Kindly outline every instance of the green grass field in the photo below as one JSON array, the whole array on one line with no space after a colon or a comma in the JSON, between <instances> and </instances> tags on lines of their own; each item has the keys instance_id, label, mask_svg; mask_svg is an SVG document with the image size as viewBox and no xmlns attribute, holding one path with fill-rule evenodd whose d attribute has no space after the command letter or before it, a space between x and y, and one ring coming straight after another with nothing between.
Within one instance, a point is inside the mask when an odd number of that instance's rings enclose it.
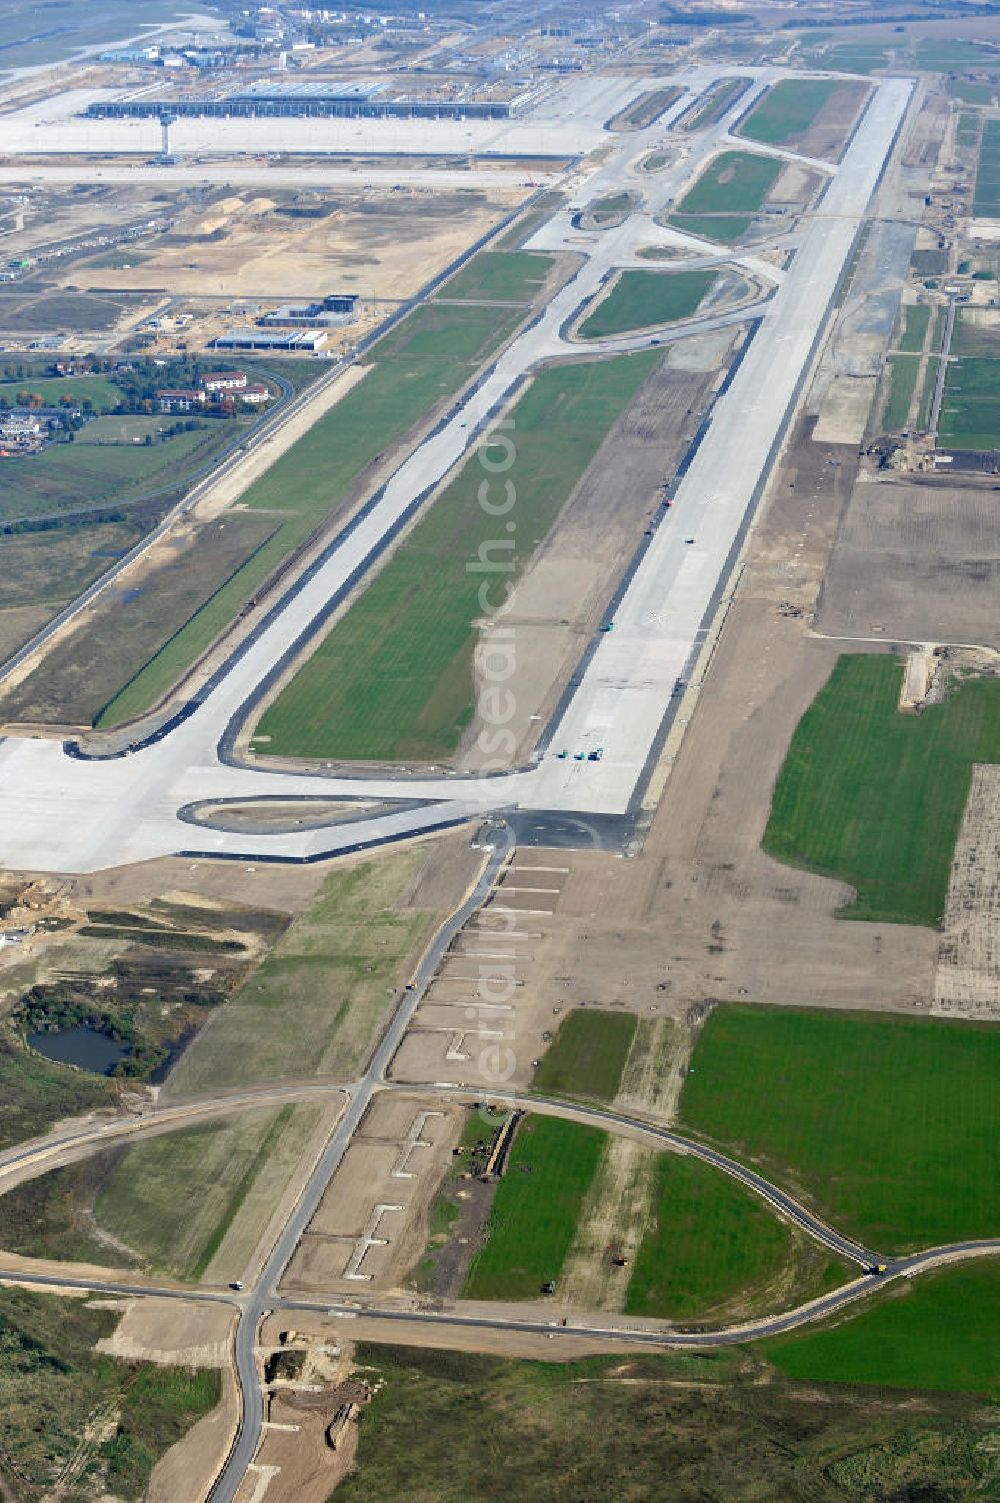
<instances>
[{"instance_id":1,"label":"green grass field","mask_svg":"<svg viewBox=\"0 0 1000 1503\"><path fill-rule=\"evenodd\" d=\"M919 40L916 49L918 64L921 69L934 72L950 72L970 68L996 66L1000 60L1000 51L995 47L983 45L976 42L957 39L950 41L940 37Z\"/></svg>"},{"instance_id":2,"label":"green grass field","mask_svg":"<svg viewBox=\"0 0 1000 1503\"><path fill-rule=\"evenodd\" d=\"M292 1106L255 1110L170 1133L130 1146L101 1184L94 1206L96 1224L138 1252L150 1269L187 1280L203 1278L241 1212L253 1222L250 1234L239 1238L239 1253L213 1270L213 1282L240 1278L256 1243L317 1120L317 1108ZM284 1167L279 1182L260 1193L268 1165L278 1155ZM102 1262L121 1262L115 1251L106 1249Z\"/></svg>"},{"instance_id":3,"label":"green grass field","mask_svg":"<svg viewBox=\"0 0 1000 1503\"><path fill-rule=\"evenodd\" d=\"M545 1282L558 1279L575 1232L582 1204L596 1172L607 1136L601 1130L555 1118L527 1116L520 1124L503 1178L498 1183L483 1245L474 1255L462 1296L473 1299L535 1299Z\"/></svg>"},{"instance_id":4,"label":"green grass field","mask_svg":"<svg viewBox=\"0 0 1000 1503\"><path fill-rule=\"evenodd\" d=\"M483 251L473 258L445 283L437 296L447 300L488 300L530 302L541 290L553 263L552 256L526 251Z\"/></svg>"},{"instance_id":5,"label":"green grass field","mask_svg":"<svg viewBox=\"0 0 1000 1503\"><path fill-rule=\"evenodd\" d=\"M112 380L100 375L65 377L38 377L30 374L19 380L0 381L0 403L12 406L18 404L19 394L23 392L40 397L45 405L59 407L65 398L71 403L89 402L96 413L108 412L117 407L123 399L122 392Z\"/></svg>"},{"instance_id":6,"label":"green grass field","mask_svg":"<svg viewBox=\"0 0 1000 1503\"><path fill-rule=\"evenodd\" d=\"M991 85L974 83L959 79L949 79L947 85L948 94L953 98L965 104L977 106L991 106L995 91Z\"/></svg>"},{"instance_id":7,"label":"green grass field","mask_svg":"<svg viewBox=\"0 0 1000 1503\"><path fill-rule=\"evenodd\" d=\"M897 355L889 358L887 362L889 378L889 394L883 410L883 427L888 430L905 428L919 372L919 357L915 355Z\"/></svg>"},{"instance_id":8,"label":"green grass field","mask_svg":"<svg viewBox=\"0 0 1000 1503\"><path fill-rule=\"evenodd\" d=\"M762 1344L763 1353L789 1378L836 1383L864 1383L884 1387L981 1393L1000 1400L1000 1360L996 1336L1000 1326L1000 1259L996 1258L921 1275L911 1284L893 1288L875 1302L833 1327Z\"/></svg>"},{"instance_id":9,"label":"green grass field","mask_svg":"<svg viewBox=\"0 0 1000 1503\"><path fill-rule=\"evenodd\" d=\"M407 979L406 968L425 941L436 916L429 910L405 908L405 893L421 861L420 851L410 849L332 871L309 909L298 917L257 971L190 1046L169 1075L169 1091L176 1096L196 1094L222 1086L326 1074L351 1076L367 1052L399 986Z\"/></svg>"},{"instance_id":10,"label":"green grass field","mask_svg":"<svg viewBox=\"0 0 1000 1503\"><path fill-rule=\"evenodd\" d=\"M679 1104L681 1128L707 1137L743 1161L752 1161L784 1188L798 1189L840 1229L885 1254L1000 1233L1000 1209L995 1192L1000 1163L1000 1099L994 1087L1000 1062L1000 1027L862 1013L848 1014L743 1005L717 1008L703 1027Z\"/></svg>"},{"instance_id":11,"label":"green grass field","mask_svg":"<svg viewBox=\"0 0 1000 1503\"><path fill-rule=\"evenodd\" d=\"M344 501L356 481L375 457L398 442L443 399L454 395L513 328L519 315L502 308L424 305L381 340L372 354L373 366L365 378L286 452L240 499L243 506L276 514L282 523L265 547L257 551L109 703L99 722L102 727L117 725L147 710L227 626L246 603L296 547L303 543Z\"/></svg>"},{"instance_id":12,"label":"green grass field","mask_svg":"<svg viewBox=\"0 0 1000 1503\"><path fill-rule=\"evenodd\" d=\"M93 1308L89 1302L5 1287L0 1294L0 1435L5 1473L18 1477L18 1498L62 1497L69 1503L106 1495L131 1502L144 1496L154 1463L202 1416L219 1404L222 1383L219 1372L119 1361L94 1351L96 1341L112 1334L119 1317L111 1311ZM57 1479L74 1457L78 1457L80 1480L64 1487Z\"/></svg>"},{"instance_id":13,"label":"green grass field","mask_svg":"<svg viewBox=\"0 0 1000 1503\"><path fill-rule=\"evenodd\" d=\"M930 320L931 308L926 305L905 305L900 312L901 323L900 331L896 346L901 352L918 353L923 350L926 335Z\"/></svg>"},{"instance_id":14,"label":"green grass field","mask_svg":"<svg viewBox=\"0 0 1000 1503\"><path fill-rule=\"evenodd\" d=\"M794 1255L790 1230L761 1201L723 1173L698 1160L666 1153L657 1156L653 1218L641 1241L628 1286L625 1306L626 1312L646 1317L681 1319L699 1316L736 1298L748 1300L755 1290L777 1278Z\"/></svg>"},{"instance_id":15,"label":"green grass field","mask_svg":"<svg viewBox=\"0 0 1000 1503\"><path fill-rule=\"evenodd\" d=\"M2 522L101 507L117 502L125 503L150 490L179 488L193 469L209 461L213 453L240 431L235 425L217 422L147 446L89 444L80 441L53 444L37 455L16 457L3 461L0 518Z\"/></svg>"},{"instance_id":16,"label":"green grass field","mask_svg":"<svg viewBox=\"0 0 1000 1503\"><path fill-rule=\"evenodd\" d=\"M761 208L769 192L783 169L783 163L770 158L737 151L725 151L711 161L677 205L678 214L720 213L725 214L752 214Z\"/></svg>"},{"instance_id":17,"label":"green grass field","mask_svg":"<svg viewBox=\"0 0 1000 1503\"><path fill-rule=\"evenodd\" d=\"M575 1096L609 1103L616 1095L636 1031L637 1019L634 1013L572 1009L561 1022L555 1037L534 1074L532 1088L540 1094L562 1096Z\"/></svg>"},{"instance_id":18,"label":"green grass field","mask_svg":"<svg viewBox=\"0 0 1000 1503\"><path fill-rule=\"evenodd\" d=\"M739 134L765 144L787 146L795 145L808 131L819 113L836 95L853 92L854 85L833 79L825 80L792 79L780 81L771 87L738 128Z\"/></svg>"},{"instance_id":19,"label":"green grass field","mask_svg":"<svg viewBox=\"0 0 1000 1503\"><path fill-rule=\"evenodd\" d=\"M976 115L969 113L964 113L959 116L956 126L956 140L958 145L962 147L975 147L979 140L979 119Z\"/></svg>"},{"instance_id":20,"label":"green grass field","mask_svg":"<svg viewBox=\"0 0 1000 1503\"><path fill-rule=\"evenodd\" d=\"M966 355L948 365L938 429L940 444L960 449L991 450L1000 448L1000 359Z\"/></svg>"},{"instance_id":21,"label":"green grass field","mask_svg":"<svg viewBox=\"0 0 1000 1503\"><path fill-rule=\"evenodd\" d=\"M512 409L517 454L505 480L514 486L516 499L510 518L501 523L475 502L480 485L490 476L474 452L370 584L263 715L256 729L257 746L277 755L354 759L439 759L453 753L474 714L473 662L483 580L493 583L496 602L502 588L512 585L552 525L604 438L661 355L652 351L599 362L584 362L543 370ZM493 565L497 573L469 570L479 560ZM492 497L504 502L505 492L493 477Z\"/></svg>"},{"instance_id":22,"label":"green grass field","mask_svg":"<svg viewBox=\"0 0 1000 1503\"><path fill-rule=\"evenodd\" d=\"M888 64L889 48L883 45L854 43L839 47L835 46L824 52L818 65L831 71L853 73L867 75L876 70L885 68Z\"/></svg>"},{"instance_id":23,"label":"green grass field","mask_svg":"<svg viewBox=\"0 0 1000 1503\"><path fill-rule=\"evenodd\" d=\"M969 788L973 762L1000 762L1000 681L974 678L954 685L943 703L927 706L919 716L900 715L897 706L903 668L899 660L885 655L844 655L798 725L775 788L762 846L772 856L854 885L858 897L840 912L848 918L934 925L942 918L955 844Z\"/></svg>"},{"instance_id":24,"label":"green grass field","mask_svg":"<svg viewBox=\"0 0 1000 1503\"><path fill-rule=\"evenodd\" d=\"M753 216L671 214L666 221L668 225L686 233L730 245L735 244L746 232L753 221Z\"/></svg>"},{"instance_id":25,"label":"green grass field","mask_svg":"<svg viewBox=\"0 0 1000 1503\"><path fill-rule=\"evenodd\" d=\"M583 338L602 338L639 329L666 324L692 315L719 275L711 271L648 272L636 270L626 270L620 274L611 291L580 326L578 332Z\"/></svg>"}]
</instances>

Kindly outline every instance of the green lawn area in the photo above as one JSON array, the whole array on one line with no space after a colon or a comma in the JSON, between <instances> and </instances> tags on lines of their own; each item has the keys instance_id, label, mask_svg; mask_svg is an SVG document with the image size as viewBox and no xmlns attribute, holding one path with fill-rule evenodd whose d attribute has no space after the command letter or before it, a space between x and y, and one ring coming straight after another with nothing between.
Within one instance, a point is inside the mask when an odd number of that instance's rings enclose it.
<instances>
[{"instance_id":1,"label":"green lawn area","mask_svg":"<svg viewBox=\"0 0 1000 1503\"><path fill-rule=\"evenodd\" d=\"M889 395L883 411L883 426L888 430L906 428L908 415L919 371L919 357L915 355L891 356L887 362L889 378Z\"/></svg>"},{"instance_id":2,"label":"green lawn area","mask_svg":"<svg viewBox=\"0 0 1000 1503\"><path fill-rule=\"evenodd\" d=\"M833 1327L762 1344L761 1351L789 1378L836 1383L861 1383L890 1387L982 1393L1000 1400L1000 1360L996 1333L1000 1330L1000 1259L995 1258L924 1274L902 1288L892 1287L874 1303Z\"/></svg>"},{"instance_id":3,"label":"green lawn area","mask_svg":"<svg viewBox=\"0 0 1000 1503\"><path fill-rule=\"evenodd\" d=\"M928 305L905 305L901 310L901 325L896 347L901 351L912 353L922 351L930 319L931 309Z\"/></svg>"},{"instance_id":4,"label":"green lawn area","mask_svg":"<svg viewBox=\"0 0 1000 1503\"><path fill-rule=\"evenodd\" d=\"M979 120L976 115L969 113L964 113L959 116L956 126L956 140L959 145L965 147L972 147L977 144L979 137Z\"/></svg>"},{"instance_id":5,"label":"green lawn area","mask_svg":"<svg viewBox=\"0 0 1000 1503\"><path fill-rule=\"evenodd\" d=\"M753 213L761 208L771 188L783 169L783 163L770 158L737 151L725 151L711 161L677 205L677 212L681 214L725 213L732 214Z\"/></svg>"},{"instance_id":6,"label":"green lawn area","mask_svg":"<svg viewBox=\"0 0 1000 1503\"><path fill-rule=\"evenodd\" d=\"M340 506L368 464L399 441L443 399L453 396L514 328L519 315L504 308L423 305L375 346L371 371L246 491L240 504L279 514L283 522L263 549L258 550L110 702L99 723L102 727L117 725L145 711L221 633L282 562Z\"/></svg>"},{"instance_id":7,"label":"green lawn area","mask_svg":"<svg viewBox=\"0 0 1000 1503\"><path fill-rule=\"evenodd\" d=\"M688 317L696 311L703 298L716 281L718 274L712 271L662 272L627 270L620 274L611 291L581 325L578 332L583 338L600 338L663 324Z\"/></svg>"},{"instance_id":8,"label":"green lawn area","mask_svg":"<svg viewBox=\"0 0 1000 1503\"><path fill-rule=\"evenodd\" d=\"M753 221L753 216L701 215L671 214L667 220L667 224L683 232L730 245L735 244L746 232Z\"/></svg>"},{"instance_id":9,"label":"green lawn area","mask_svg":"<svg viewBox=\"0 0 1000 1503\"><path fill-rule=\"evenodd\" d=\"M765 144L786 146L793 145L806 133L818 114L838 94L854 90L854 85L833 79L785 79L773 85L740 125L738 134Z\"/></svg>"},{"instance_id":10,"label":"green lawn area","mask_svg":"<svg viewBox=\"0 0 1000 1503\"><path fill-rule=\"evenodd\" d=\"M540 1094L560 1096L575 1096L609 1103L616 1095L636 1032L637 1018L632 1012L605 1012L594 1010L572 1009L561 1022L555 1037L534 1074L532 1088Z\"/></svg>"},{"instance_id":11,"label":"green lawn area","mask_svg":"<svg viewBox=\"0 0 1000 1503\"><path fill-rule=\"evenodd\" d=\"M18 1497L54 1496L57 1479L90 1432L90 1444L82 1454L87 1488L57 1489L67 1501L106 1495L133 1501L143 1496L154 1464L197 1420L216 1406L221 1398L221 1375L213 1369L198 1370L115 1360L94 1351L96 1341L111 1334L119 1318L115 1312L93 1308L87 1301L6 1288L0 1291L0 1433L5 1472L18 1476ZM101 1437L101 1419L111 1432Z\"/></svg>"},{"instance_id":12,"label":"green lawn area","mask_svg":"<svg viewBox=\"0 0 1000 1503\"><path fill-rule=\"evenodd\" d=\"M451 300L496 300L529 302L541 291L554 260L549 255L517 250L511 251L483 251L474 257L443 285L438 294L440 298Z\"/></svg>"},{"instance_id":13,"label":"green lawn area","mask_svg":"<svg viewBox=\"0 0 1000 1503\"><path fill-rule=\"evenodd\" d=\"M791 1230L757 1197L722 1172L694 1158L665 1153L657 1157L653 1215L640 1244L628 1286L625 1308L629 1314L677 1320L701 1315L737 1297L744 1298L779 1277L794 1256Z\"/></svg>"},{"instance_id":14,"label":"green lawn area","mask_svg":"<svg viewBox=\"0 0 1000 1503\"><path fill-rule=\"evenodd\" d=\"M661 355L653 351L601 361L585 361L544 370L512 408L517 456L506 480L515 486L516 502L510 519L502 524L474 501L488 475L475 452L356 601L263 715L255 735L271 739L258 745L272 754L361 760L440 759L453 753L474 714L473 661L483 580L493 581L495 602L502 586L512 585L550 529L608 432ZM503 504L505 493L494 476L491 495ZM500 574L469 570L480 559Z\"/></svg>"},{"instance_id":15,"label":"green lawn area","mask_svg":"<svg viewBox=\"0 0 1000 1503\"><path fill-rule=\"evenodd\" d=\"M596 1173L607 1135L598 1129L556 1118L529 1116L520 1123L503 1178L499 1181L483 1244L474 1256L462 1295L472 1299L535 1299L545 1282L558 1279L575 1233L582 1203Z\"/></svg>"},{"instance_id":16,"label":"green lawn area","mask_svg":"<svg viewBox=\"0 0 1000 1503\"><path fill-rule=\"evenodd\" d=\"M939 443L960 449L989 450L1000 448L1000 359L967 355L949 363L938 429Z\"/></svg>"},{"instance_id":17,"label":"green lawn area","mask_svg":"<svg viewBox=\"0 0 1000 1503\"><path fill-rule=\"evenodd\" d=\"M919 716L899 714L897 704L903 669L900 660L886 655L844 655L798 725L775 789L762 847L772 856L854 885L858 897L840 912L848 918L934 925L942 918L953 852L969 788L973 762L1000 762L1000 681L974 678L954 685L943 703L927 706Z\"/></svg>"},{"instance_id":18,"label":"green lawn area","mask_svg":"<svg viewBox=\"0 0 1000 1503\"><path fill-rule=\"evenodd\" d=\"M842 1013L735 1005L716 1008L702 1029L680 1099L680 1129L703 1135L744 1162L752 1162L783 1187L803 1193L836 1227L878 1252L894 1253L957 1240L1000 1235L1000 1204L995 1193L1000 1164L1000 1096L995 1089L1000 1060L1000 1027L864 1013Z\"/></svg>"},{"instance_id":19,"label":"green lawn area","mask_svg":"<svg viewBox=\"0 0 1000 1503\"><path fill-rule=\"evenodd\" d=\"M296 919L268 957L183 1054L169 1077L169 1093L180 1096L272 1079L309 1077L319 1074L352 1076L370 1047L399 987L408 979L407 969L427 938L436 916L431 910L405 908L406 891L422 859L419 850L410 849L333 870L310 907Z\"/></svg>"},{"instance_id":20,"label":"green lawn area","mask_svg":"<svg viewBox=\"0 0 1000 1503\"><path fill-rule=\"evenodd\" d=\"M100 375L64 377L39 377L29 374L22 379L0 382L0 403L9 406L18 405L19 394L24 392L41 397L44 405L59 407L65 398L71 405L88 401L95 412L107 412L117 407L123 399L122 391L112 380Z\"/></svg>"}]
</instances>

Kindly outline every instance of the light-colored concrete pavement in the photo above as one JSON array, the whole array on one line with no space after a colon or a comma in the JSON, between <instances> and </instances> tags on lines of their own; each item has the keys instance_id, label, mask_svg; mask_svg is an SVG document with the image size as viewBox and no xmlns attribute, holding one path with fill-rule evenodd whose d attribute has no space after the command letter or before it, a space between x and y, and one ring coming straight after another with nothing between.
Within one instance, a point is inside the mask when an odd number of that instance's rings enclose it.
<instances>
[{"instance_id":1,"label":"light-colored concrete pavement","mask_svg":"<svg viewBox=\"0 0 1000 1503\"><path fill-rule=\"evenodd\" d=\"M680 192L723 141L746 98L714 127L688 138L678 162L643 185L647 202L619 227L587 237L572 229L573 207L556 215L530 242L540 249L569 244L588 258L443 424L405 460L361 520L345 531L322 565L276 609L246 649L235 655L193 713L154 745L113 760L74 760L53 742L8 739L0 747L0 865L18 869L86 871L175 852L313 859L475 818L498 808L623 816L629 809L679 679L683 679L771 462L911 92L908 79L881 81L822 202L800 235L798 252L770 300L732 381L714 408L707 434L617 608L614 631L601 638L549 740L553 751L604 749L601 762L559 760L551 753L526 769L496 778L291 775L225 765L217 750L225 729L240 719L277 663L379 555L400 520L460 459L473 437L541 362L578 350L561 333L615 267L633 263L636 250L655 236L672 237L652 220ZM290 794L426 801L425 805L338 827L286 835L244 837L180 824L177 809L204 799ZM580 206L621 183L631 164L664 138L666 121L613 142L573 198ZM760 90L776 71L766 70L754 86Z\"/></svg>"}]
</instances>

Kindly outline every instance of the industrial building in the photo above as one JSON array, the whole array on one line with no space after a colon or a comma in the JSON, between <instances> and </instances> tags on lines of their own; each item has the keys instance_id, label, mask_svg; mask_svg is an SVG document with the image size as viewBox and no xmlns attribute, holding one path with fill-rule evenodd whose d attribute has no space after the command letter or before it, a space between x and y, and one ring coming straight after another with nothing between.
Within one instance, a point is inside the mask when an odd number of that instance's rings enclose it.
<instances>
[{"instance_id":1,"label":"industrial building","mask_svg":"<svg viewBox=\"0 0 1000 1503\"><path fill-rule=\"evenodd\" d=\"M299 327L306 324L322 327L340 326L355 321L360 310L360 297L356 294L332 294L319 301L303 304L284 305L261 316L256 322L263 327Z\"/></svg>"},{"instance_id":2,"label":"industrial building","mask_svg":"<svg viewBox=\"0 0 1000 1503\"><path fill-rule=\"evenodd\" d=\"M283 351L298 353L314 353L326 345L328 336L325 330L320 328L298 329L281 332L277 329L249 328L231 328L213 340L214 348L248 350Z\"/></svg>"},{"instance_id":3,"label":"industrial building","mask_svg":"<svg viewBox=\"0 0 1000 1503\"><path fill-rule=\"evenodd\" d=\"M96 101L85 112L92 118L160 118L165 112L176 117L262 118L417 118L440 119L507 119L519 112L528 99L528 92L507 99L431 98L411 98L389 94L379 82L344 83L330 80L312 80L285 84L267 78L237 93L216 96L166 98L160 94Z\"/></svg>"}]
</instances>

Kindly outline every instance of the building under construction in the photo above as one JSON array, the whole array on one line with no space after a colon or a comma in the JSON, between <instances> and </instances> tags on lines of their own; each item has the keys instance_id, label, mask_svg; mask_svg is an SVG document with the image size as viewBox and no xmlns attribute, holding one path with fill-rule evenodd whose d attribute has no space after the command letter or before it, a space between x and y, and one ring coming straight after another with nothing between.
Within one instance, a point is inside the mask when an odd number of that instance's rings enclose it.
<instances>
[{"instance_id":1,"label":"building under construction","mask_svg":"<svg viewBox=\"0 0 1000 1503\"><path fill-rule=\"evenodd\" d=\"M283 83L268 78L234 94L168 97L159 94L93 102L85 112L92 118L158 118L167 113L174 117L260 118L350 118L505 119L517 114L533 95L527 89L510 97L480 99L458 96L414 98L391 93L379 82L342 83L328 80Z\"/></svg>"}]
</instances>

